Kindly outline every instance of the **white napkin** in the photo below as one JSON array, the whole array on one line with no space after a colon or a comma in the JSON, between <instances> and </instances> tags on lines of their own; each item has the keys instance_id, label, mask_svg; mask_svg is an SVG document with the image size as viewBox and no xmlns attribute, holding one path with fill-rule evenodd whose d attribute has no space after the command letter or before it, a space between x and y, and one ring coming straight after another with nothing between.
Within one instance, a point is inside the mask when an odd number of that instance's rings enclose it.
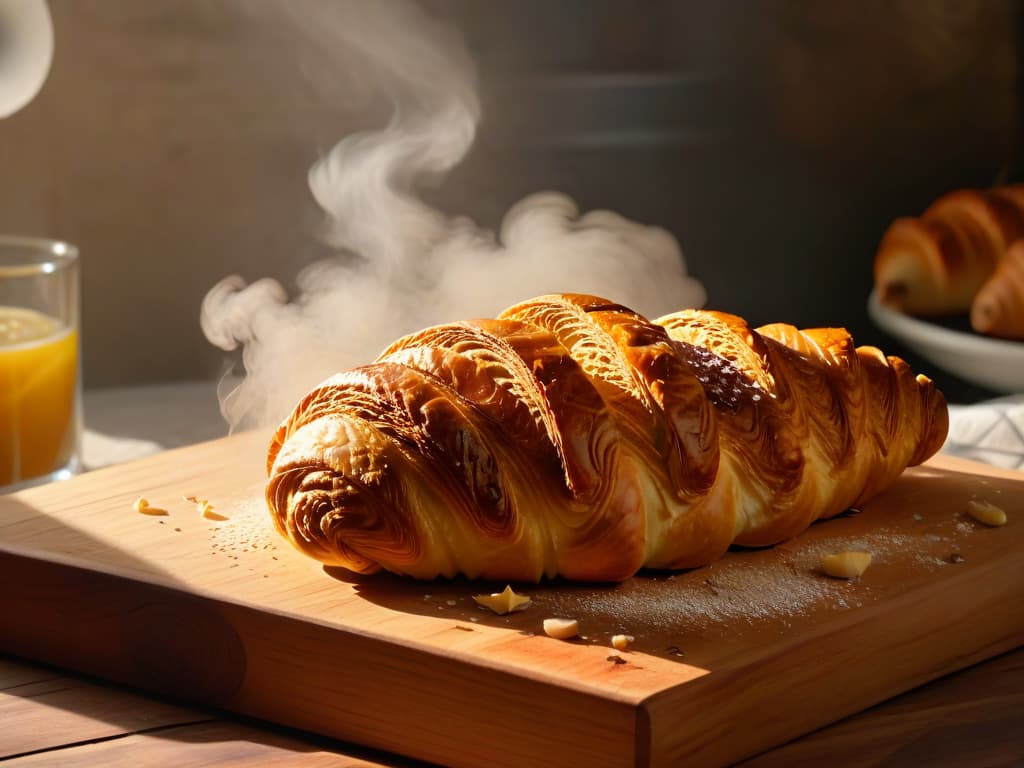
<instances>
[{"instance_id":1,"label":"white napkin","mask_svg":"<svg viewBox=\"0 0 1024 768\"><path fill-rule=\"evenodd\" d=\"M196 443L227 435L227 426L219 412L216 382L199 381L85 391L83 404L85 426L82 445L83 463L86 469L93 469L151 455L167 449Z\"/></svg>"},{"instance_id":2,"label":"white napkin","mask_svg":"<svg viewBox=\"0 0 1024 768\"><path fill-rule=\"evenodd\" d=\"M1006 397L971 405L949 405L950 423L949 433L942 452L1006 468L1024 470L1024 395L1012 395Z\"/></svg>"},{"instance_id":3,"label":"white napkin","mask_svg":"<svg viewBox=\"0 0 1024 768\"><path fill-rule=\"evenodd\" d=\"M81 452L84 469L95 469L140 458L162 452L166 446L154 441L105 434L87 428L83 431Z\"/></svg>"}]
</instances>

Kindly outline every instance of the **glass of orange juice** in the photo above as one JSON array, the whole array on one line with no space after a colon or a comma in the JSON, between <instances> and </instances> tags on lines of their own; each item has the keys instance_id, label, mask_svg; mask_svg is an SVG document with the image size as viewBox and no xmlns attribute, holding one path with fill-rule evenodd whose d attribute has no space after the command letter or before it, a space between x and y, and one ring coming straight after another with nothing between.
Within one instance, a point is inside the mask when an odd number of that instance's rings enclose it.
<instances>
[{"instance_id":1,"label":"glass of orange juice","mask_svg":"<svg viewBox=\"0 0 1024 768\"><path fill-rule=\"evenodd\" d=\"M79 362L79 268L77 248L67 243L35 238L0 236L0 493L36 483L65 478L79 470L81 378Z\"/></svg>"}]
</instances>

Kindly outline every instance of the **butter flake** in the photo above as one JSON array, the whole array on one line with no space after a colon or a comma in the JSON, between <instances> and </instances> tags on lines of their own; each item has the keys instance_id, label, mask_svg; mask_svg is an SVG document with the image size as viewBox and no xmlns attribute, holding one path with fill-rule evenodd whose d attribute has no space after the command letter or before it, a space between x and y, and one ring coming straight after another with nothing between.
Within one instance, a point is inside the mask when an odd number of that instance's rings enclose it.
<instances>
[{"instance_id":1,"label":"butter flake","mask_svg":"<svg viewBox=\"0 0 1024 768\"><path fill-rule=\"evenodd\" d=\"M473 596L474 602L500 615L524 610L530 606L532 600L529 596L517 594L512 589L509 584L502 592Z\"/></svg>"}]
</instances>

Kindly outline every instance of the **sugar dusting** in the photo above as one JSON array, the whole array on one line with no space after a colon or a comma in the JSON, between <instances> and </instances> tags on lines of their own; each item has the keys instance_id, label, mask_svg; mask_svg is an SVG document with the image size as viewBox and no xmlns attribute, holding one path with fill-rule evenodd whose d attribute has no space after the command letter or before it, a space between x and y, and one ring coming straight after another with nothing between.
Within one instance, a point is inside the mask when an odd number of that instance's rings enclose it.
<instances>
[{"instance_id":1,"label":"sugar dusting","mask_svg":"<svg viewBox=\"0 0 1024 768\"><path fill-rule=\"evenodd\" d=\"M796 538L764 550L735 549L708 566L686 572L646 572L619 584L582 584L558 580L536 584L514 584L515 591L532 598L529 610L499 617L465 599L467 595L503 589L504 582L485 585L463 579L432 582L428 591L416 593L424 614L452 616L462 621L517 630L524 636L542 635L542 620L553 616L578 620L581 634L571 642L602 647L611 645L613 636L624 633L636 638L626 654L646 653L698 664L720 660L755 643L767 643L827 620L828 616L878 604L915 589L974 558L970 540L980 528L963 515L926 510L925 516L893 510L871 530L853 519L825 521ZM823 556L844 551L871 552L872 563L862 577L849 580L828 577L822 570ZM390 587L402 590L404 582L395 578Z\"/></svg>"},{"instance_id":2,"label":"sugar dusting","mask_svg":"<svg viewBox=\"0 0 1024 768\"><path fill-rule=\"evenodd\" d=\"M831 536L779 545L768 551L737 551L708 566L686 573L640 577L610 588L547 590L536 599L545 611L595 617L614 617L615 625L602 627L604 635L625 629L634 634L669 630L700 631L726 626L733 630L738 626L774 621L788 625L788 620L822 609L841 610L859 607L873 597L872 579L846 580L829 578L821 571L821 560L827 554L845 551L867 551L873 555L871 570L900 563L926 574L957 561L950 558L955 549L950 537L937 534L910 533L891 527L883 527L856 537Z\"/></svg>"},{"instance_id":3,"label":"sugar dusting","mask_svg":"<svg viewBox=\"0 0 1024 768\"><path fill-rule=\"evenodd\" d=\"M228 520L210 528L209 535L212 554L225 554L228 559L237 561L248 555L260 554L261 559L265 559L266 553L276 551L278 546L278 538L272 527L263 497L254 497L238 500L225 512Z\"/></svg>"}]
</instances>

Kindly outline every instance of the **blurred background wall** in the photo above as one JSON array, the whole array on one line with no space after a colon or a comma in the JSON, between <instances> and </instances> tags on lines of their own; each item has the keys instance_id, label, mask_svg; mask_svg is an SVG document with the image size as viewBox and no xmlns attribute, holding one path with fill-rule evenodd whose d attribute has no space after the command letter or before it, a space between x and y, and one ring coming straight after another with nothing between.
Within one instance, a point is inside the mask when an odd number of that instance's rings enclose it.
<instances>
[{"instance_id":1,"label":"blurred background wall","mask_svg":"<svg viewBox=\"0 0 1024 768\"><path fill-rule=\"evenodd\" d=\"M429 198L443 208L494 227L508 206L527 193L554 188L571 194L583 209L606 208L671 231L681 243L689 271L707 286L710 306L742 314L754 323L784 320L803 325L847 325L859 341L895 347L869 323L865 309L875 244L893 216L916 214L945 190L1018 178L1023 136L1020 123L1021 4L1012 0L768 0L758 3L681 0L521 0L517 3L424 0L425 7L457 24L478 64L485 114L472 155ZM25 110L0 123L0 232L65 238L81 246L83 255L83 348L86 387L212 377L223 368L224 355L204 341L197 322L200 302L208 289L226 274L276 277L287 285L302 266L328 252L316 235L322 218L305 184L308 166L345 134L386 120L386 105L351 98L343 72L268 9L273 0L51 0L56 36L54 68L41 94ZM330 12L330 3L309 1L309 14Z\"/></svg>"}]
</instances>

